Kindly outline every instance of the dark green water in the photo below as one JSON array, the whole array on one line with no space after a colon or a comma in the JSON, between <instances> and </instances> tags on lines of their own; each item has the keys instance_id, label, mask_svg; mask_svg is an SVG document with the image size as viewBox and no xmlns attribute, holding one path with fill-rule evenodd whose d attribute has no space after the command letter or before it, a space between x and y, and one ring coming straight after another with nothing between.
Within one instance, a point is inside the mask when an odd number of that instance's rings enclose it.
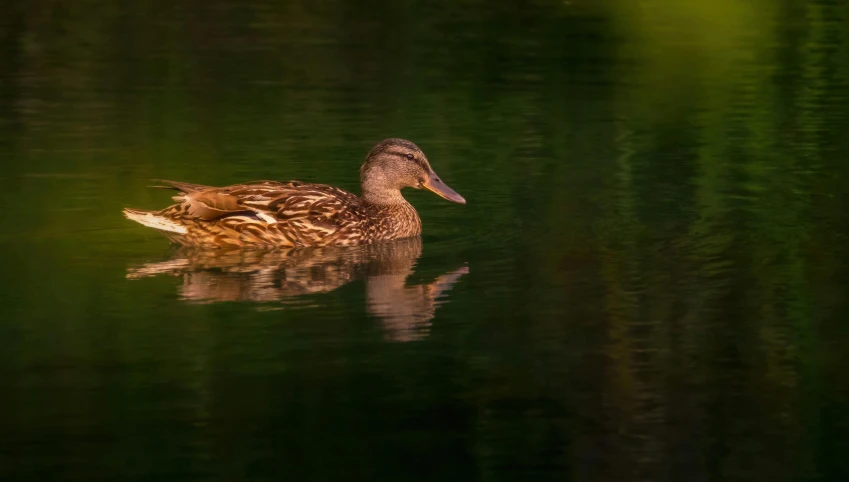
<instances>
[{"instance_id":1,"label":"dark green water","mask_svg":"<svg viewBox=\"0 0 849 482\"><path fill-rule=\"evenodd\" d=\"M10 0L0 14L0 273L0 481L101 480L743 481L849 480L849 5L841 1L456 1L314 2L160 1L121 2ZM265 178L329 183L358 192L358 168L368 149L380 139L397 135L419 143L442 178L469 201L460 207L418 190L406 194L424 219L424 238L377 249L215 257L170 249L164 238L121 217L121 207L156 208L168 204L168 194L145 188L154 177L218 185Z\"/></svg>"}]
</instances>

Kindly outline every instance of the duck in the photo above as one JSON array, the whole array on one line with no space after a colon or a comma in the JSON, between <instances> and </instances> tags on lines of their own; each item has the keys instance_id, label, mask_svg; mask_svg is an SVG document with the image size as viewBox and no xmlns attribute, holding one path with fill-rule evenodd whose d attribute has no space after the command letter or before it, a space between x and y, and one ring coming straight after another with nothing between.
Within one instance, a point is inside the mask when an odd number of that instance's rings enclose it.
<instances>
[{"instance_id":1,"label":"duck","mask_svg":"<svg viewBox=\"0 0 849 482\"><path fill-rule=\"evenodd\" d=\"M329 185L294 181L283 182L265 180L219 187L183 182L163 180L156 187L179 191L172 199L177 203L157 211L124 208L123 213L126 218L156 230L176 244L184 246L220 249L251 247L257 248L292 247L355 246L420 236L422 231L421 220L416 210L401 194L402 188L426 189L451 202L465 204L466 200L443 182L433 169L423 151L410 140L390 138L377 143L368 153L360 171L361 196Z\"/></svg>"}]
</instances>

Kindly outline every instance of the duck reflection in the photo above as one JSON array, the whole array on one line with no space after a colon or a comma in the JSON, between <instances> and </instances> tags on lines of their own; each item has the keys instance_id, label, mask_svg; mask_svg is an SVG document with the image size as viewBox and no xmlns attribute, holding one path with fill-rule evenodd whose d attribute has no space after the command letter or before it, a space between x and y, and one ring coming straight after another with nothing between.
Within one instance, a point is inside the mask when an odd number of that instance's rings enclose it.
<instances>
[{"instance_id":1,"label":"duck reflection","mask_svg":"<svg viewBox=\"0 0 849 482\"><path fill-rule=\"evenodd\" d=\"M442 295L449 291L457 280L470 270L465 266L437 277L433 282L408 286L406 282L422 252L421 238L411 238L397 241L350 248L334 247L306 249L281 249L270 251L242 251L220 252L180 248L166 261L148 263L128 269L127 279L136 279L160 275L180 276L183 280L178 290L181 299L204 303L235 301L268 302L295 302L305 295L331 291L356 279L364 279L366 286L366 306L369 313L381 320L388 340L409 341L426 336Z\"/></svg>"}]
</instances>

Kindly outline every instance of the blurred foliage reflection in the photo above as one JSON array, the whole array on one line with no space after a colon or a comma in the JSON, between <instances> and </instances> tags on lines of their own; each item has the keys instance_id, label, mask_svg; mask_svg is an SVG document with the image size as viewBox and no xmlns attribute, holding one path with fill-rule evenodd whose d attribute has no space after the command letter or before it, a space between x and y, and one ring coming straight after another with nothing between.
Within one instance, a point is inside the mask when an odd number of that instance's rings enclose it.
<instances>
[{"instance_id":1,"label":"blurred foliage reflection","mask_svg":"<svg viewBox=\"0 0 849 482\"><path fill-rule=\"evenodd\" d=\"M4 265L0 305L0 480L27 480L505 480L641 481L646 480L849 480L849 388L842 370L849 364L849 190L849 3L829 0L675 2L671 0L397 1L94 1L6 0L0 19L0 181L0 261ZM122 219L122 206L163 207L168 197L146 187L153 177L219 185L266 178L324 182L358 192L358 164L375 141L392 135L413 139L470 204L459 209L421 192L405 193L423 217L424 233L419 252L405 258L402 291L438 285L441 275L462 274L451 289L429 297L446 301L408 343L393 343L392 329L374 307L367 276L300 296L297 303L227 296L215 303L189 303L176 278L161 275L128 282L126 273L169 256L165 239ZM217 279L229 268L215 265L206 274Z\"/></svg>"}]
</instances>

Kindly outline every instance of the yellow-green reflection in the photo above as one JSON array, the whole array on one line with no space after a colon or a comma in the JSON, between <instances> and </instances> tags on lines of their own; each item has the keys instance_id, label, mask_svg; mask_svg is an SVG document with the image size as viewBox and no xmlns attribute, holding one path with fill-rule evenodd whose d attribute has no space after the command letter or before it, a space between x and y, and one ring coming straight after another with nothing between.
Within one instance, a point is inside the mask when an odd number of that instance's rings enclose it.
<instances>
[{"instance_id":1,"label":"yellow-green reflection","mask_svg":"<svg viewBox=\"0 0 849 482\"><path fill-rule=\"evenodd\" d=\"M359 2L168 2L157 0L105 5L13 0L0 17L0 154L2 160L0 345L0 479L223 480L290 478L297 480L849 480L847 367L849 155L849 12L842 2L507 1ZM169 258L162 238L122 219L121 207L156 208L168 199L146 187L154 177L220 185L265 178L324 182L356 191L363 151L389 135L414 139L470 203L459 211L423 193L410 193L424 223L423 247L410 274L368 274L372 261L351 263L357 279L345 284L343 260L292 268L299 283L283 284L289 260L259 261L242 274L193 256ZM393 343L392 329L420 316L428 332L414 343ZM126 280L127 272L183 259L175 275ZM431 315L441 280L467 261L470 268ZM306 285L320 292L286 297ZM228 302L191 303L191 297Z\"/></svg>"}]
</instances>

